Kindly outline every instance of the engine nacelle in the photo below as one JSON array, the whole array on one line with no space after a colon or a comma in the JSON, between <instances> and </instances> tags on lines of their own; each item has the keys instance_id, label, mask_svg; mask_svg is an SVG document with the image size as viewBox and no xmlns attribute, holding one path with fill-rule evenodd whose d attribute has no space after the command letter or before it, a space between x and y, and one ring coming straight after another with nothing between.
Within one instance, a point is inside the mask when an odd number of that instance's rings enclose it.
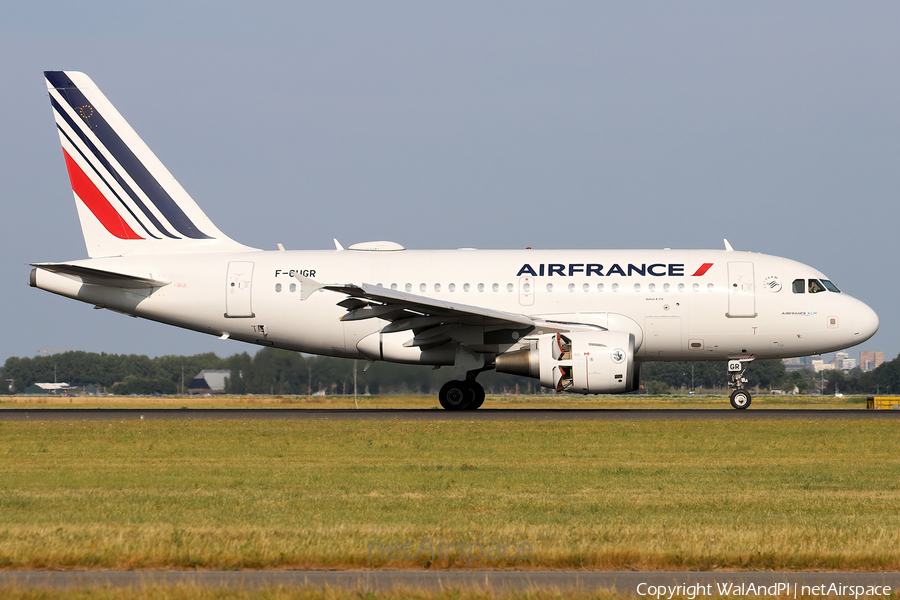
<instances>
[{"instance_id":1,"label":"engine nacelle","mask_svg":"<svg viewBox=\"0 0 900 600\"><path fill-rule=\"evenodd\" d=\"M541 335L526 348L498 355L495 363L497 372L515 374L540 379L542 386L555 389L559 392L588 394L629 392L638 388L639 370L635 367L634 356L635 339L633 334L619 331L597 331L591 332L558 333Z\"/></svg>"}]
</instances>

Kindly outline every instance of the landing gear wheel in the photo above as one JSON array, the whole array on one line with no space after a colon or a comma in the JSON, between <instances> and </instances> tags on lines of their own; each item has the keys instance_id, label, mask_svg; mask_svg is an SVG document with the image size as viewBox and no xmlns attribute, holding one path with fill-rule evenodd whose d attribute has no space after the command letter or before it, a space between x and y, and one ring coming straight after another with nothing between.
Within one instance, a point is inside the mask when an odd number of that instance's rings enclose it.
<instances>
[{"instance_id":1,"label":"landing gear wheel","mask_svg":"<svg viewBox=\"0 0 900 600\"><path fill-rule=\"evenodd\" d=\"M485 398L485 392L483 387L478 383L474 381L466 382L469 386L473 395L473 397L465 410L474 410L480 408L484 402Z\"/></svg>"},{"instance_id":2,"label":"landing gear wheel","mask_svg":"<svg viewBox=\"0 0 900 600\"><path fill-rule=\"evenodd\" d=\"M453 380L448 382L443 385L439 393L439 402L444 409L451 410L465 410L474 398L474 393L472 389L466 381Z\"/></svg>"},{"instance_id":3,"label":"landing gear wheel","mask_svg":"<svg viewBox=\"0 0 900 600\"><path fill-rule=\"evenodd\" d=\"M745 409L749 407L751 403L751 395L746 390L738 389L731 393L731 405L736 409Z\"/></svg>"}]
</instances>

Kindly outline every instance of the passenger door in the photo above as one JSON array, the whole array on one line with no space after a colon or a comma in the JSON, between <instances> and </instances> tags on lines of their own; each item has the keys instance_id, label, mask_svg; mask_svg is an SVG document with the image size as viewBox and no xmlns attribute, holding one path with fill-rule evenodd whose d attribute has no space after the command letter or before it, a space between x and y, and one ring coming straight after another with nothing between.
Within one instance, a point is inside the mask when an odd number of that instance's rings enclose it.
<instances>
[{"instance_id":1,"label":"passenger door","mask_svg":"<svg viewBox=\"0 0 900 600\"><path fill-rule=\"evenodd\" d=\"M732 318L752 318L757 316L755 309L754 268L753 263L748 261L728 262L728 311L725 316Z\"/></svg>"},{"instance_id":2,"label":"passenger door","mask_svg":"<svg viewBox=\"0 0 900 600\"><path fill-rule=\"evenodd\" d=\"M232 318L254 317L251 302L251 287L254 262L232 261L228 263L226 283L226 308L225 317Z\"/></svg>"}]
</instances>

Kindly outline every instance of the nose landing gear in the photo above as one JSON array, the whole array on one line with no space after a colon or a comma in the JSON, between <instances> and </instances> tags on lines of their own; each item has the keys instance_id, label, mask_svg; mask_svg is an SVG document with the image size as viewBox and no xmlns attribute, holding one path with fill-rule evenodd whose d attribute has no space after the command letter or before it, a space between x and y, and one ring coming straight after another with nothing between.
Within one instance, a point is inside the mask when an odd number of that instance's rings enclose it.
<instances>
[{"instance_id":1,"label":"nose landing gear","mask_svg":"<svg viewBox=\"0 0 900 600\"><path fill-rule=\"evenodd\" d=\"M729 388L734 388L730 398L731 405L736 409L745 409L750 406L752 398L749 392L743 389L743 384L749 382L743 375L745 368L745 364L754 360L754 357L745 357L728 361L728 370L731 380L728 384Z\"/></svg>"}]
</instances>

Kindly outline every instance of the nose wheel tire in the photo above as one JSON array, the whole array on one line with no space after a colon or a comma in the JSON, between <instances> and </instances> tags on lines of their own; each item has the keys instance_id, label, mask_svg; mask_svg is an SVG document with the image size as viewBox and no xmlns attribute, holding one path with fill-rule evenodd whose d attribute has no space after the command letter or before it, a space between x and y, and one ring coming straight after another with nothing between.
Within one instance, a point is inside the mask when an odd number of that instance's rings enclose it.
<instances>
[{"instance_id":1,"label":"nose wheel tire","mask_svg":"<svg viewBox=\"0 0 900 600\"><path fill-rule=\"evenodd\" d=\"M749 407L751 403L751 395L746 391L742 389L738 389L731 393L731 405L736 409L745 409Z\"/></svg>"}]
</instances>

